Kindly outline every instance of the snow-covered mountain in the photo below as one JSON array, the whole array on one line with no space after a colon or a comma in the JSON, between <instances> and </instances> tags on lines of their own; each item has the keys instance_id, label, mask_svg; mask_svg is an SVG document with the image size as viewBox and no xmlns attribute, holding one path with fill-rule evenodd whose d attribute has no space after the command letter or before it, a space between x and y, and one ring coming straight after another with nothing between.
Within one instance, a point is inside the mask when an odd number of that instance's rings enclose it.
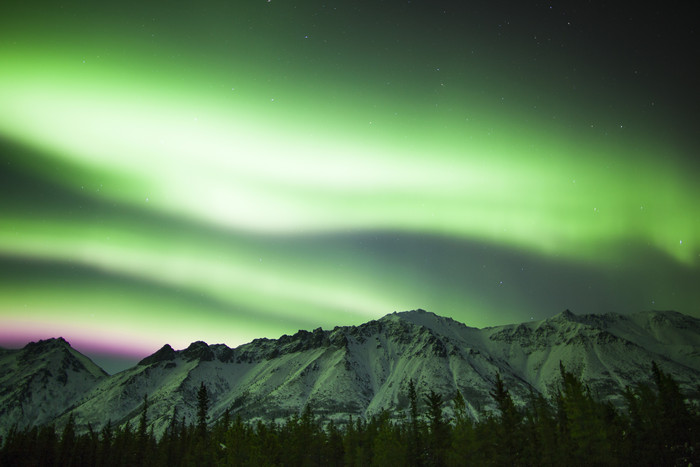
<instances>
[{"instance_id":1,"label":"snow-covered mountain","mask_svg":"<svg viewBox=\"0 0 700 467\"><path fill-rule=\"evenodd\" d=\"M30 344L21 350L0 353L0 430L18 422L21 426L55 420L59 427L72 412L78 426L98 428L110 418L113 424L137 423L146 393L149 400L149 420L157 434L163 431L175 416L194 420L197 390L203 381L210 395L210 419L218 419L227 408L245 418L279 419L298 412L308 403L322 417L345 420L349 414L365 417L385 409L400 417L406 411L408 380L414 380L419 393L435 389L449 401L460 390L473 416L494 405L489 395L498 372L517 403L524 402L532 390L548 394L558 382L560 362L582 377L598 397L621 404L620 392L625 386L650 379L652 359L675 378L686 393L697 399L700 376L700 320L674 312L644 312L628 315L611 314L578 316L567 311L541 321L479 329L421 310L391 314L358 326L340 327L330 330L301 331L275 339L259 339L236 348L197 342L178 352L167 345L132 368L109 377L61 339Z\"/></svg>"},{"instance_id":2,"label":"snow-covered mountain","mask_svg":"<svg viewBox=\"0 0 700 467\"><path fill-rule=\"evenodd\" d=\"M100 382L108 379L108 374L89 359L75 350L62 338L29 343L22 350L10 350L0 349L0 434L16 423L22 427L50 423L60 414L73 407L94 387Z\"/></svg>"}]
</instances>

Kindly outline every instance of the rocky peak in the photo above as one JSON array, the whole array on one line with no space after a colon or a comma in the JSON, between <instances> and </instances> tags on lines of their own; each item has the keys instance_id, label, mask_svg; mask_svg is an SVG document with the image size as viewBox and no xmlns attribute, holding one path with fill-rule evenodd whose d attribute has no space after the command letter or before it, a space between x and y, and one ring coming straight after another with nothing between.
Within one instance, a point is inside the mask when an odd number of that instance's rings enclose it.
<instances>
[{"instance_id":1,"label":"rocky peak","mask_svg":"<svg viewBox=\"0 0 700 467\"><path fill-rule=\"evenodd\" d=\"M50 355L61 355L63 356L58 358L67 358L72 359L70 353L71 348L68 342L64 338L60 337L28 343L20 352L20 360L29 363L47 357Z\"/></svg>"},{"instance_id":2,"label":"rocky peak","mask_svg":"<svg viewBox=\"0 0 700 467\"><path fill-rule=\"evenodd\" d=\"M182 351L182 355L183 355L186 361L191 361L199 359L201 361L213 361L215 357L214 353L209 346L205 342L201 341L196 341L191 344L188 348Z\"/></svg>"},{"instance_id":3,"label":"rocky peak","mask_svg":"<svg viewBox=\"0 0 700 467\"><path fill-rule=\"evenodd\" d=\"M577 322L579 321L578 316L571 312L571 311L567 309L551 318L554 320Z\"/></svg>"},{"instance_id":4,"label":"rocky peak","mask_svg":"<svg viewBox=\"0 0 700 467\"><path fill-rule=\"evenodd\" d=\"M176 358L176 353L173 349L169 344L165 344L163 347L153 354L141 360L138 364L143 366L161 362L166 361L171 361Z\"/></svg>"},{"instance_id":5,"label":"rocky peak","mask_svg":"<svg viewBox=\"0 0 700 467\"><path fill-rule=\"evenodd\" d=\"M31 353L42 352L58 348L67 348L71 346L62 336L57 338L51 338L28 343L23 349L24 350Z\"/></svg>"}]
</instances>

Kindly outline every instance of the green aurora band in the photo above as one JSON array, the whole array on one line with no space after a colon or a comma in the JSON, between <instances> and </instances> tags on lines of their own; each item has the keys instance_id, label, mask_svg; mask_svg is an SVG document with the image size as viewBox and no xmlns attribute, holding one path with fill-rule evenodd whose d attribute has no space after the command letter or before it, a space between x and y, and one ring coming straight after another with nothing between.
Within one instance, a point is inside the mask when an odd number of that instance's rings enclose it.
<instances>
[{"instance_id":1,"label":"green aurora band","mask_svg":"<svg viewBox=\"0 0 700 467\"><path fill-rule=\"evenodd\" d=\"M463 77L464 70L437 67L415 72L417 79L388 87L387 66L372 73L357 67L357 82L324 66L309 69L296 63L302 49L287 50L292 65L274 65L265 60L272 42L232 53L236 60L222 60L219 48L201 55L207 44L185 45L177 40L156 44L118 34L119 21L102 21L103 32L69 32L83 23L35 21L30 29L20 21L0 34L0 136L4 138L3 162L32 186L6 186L0 206L0 258L5 264L0 292L1 339L65 334L94 347L150 352L167 341L179 348L197 339L238 344L259 336L273 337L299 328L359 323L395 310L423 307L481 327L561 311L537 308L534 298L524 310L501 308L519 303L518 293L504 302L491 301L489 292L429 273L450 274L457 270L448 263L471 259L472 249L451 259L448 247L435 256L444 265L425 269L420 260L443 241L458 251L466 245L497 250L514 263L538 261L604 278L630 273L641 264L697 279L700 262L700 190L684 144L673 144L642 117L625 113L624 124L585 101L559 103L542 90L510 85L505 77ZM650 272L636 271L639 287L658 288L657 305L646 298L633 306L672 307L697 315L697 293L685 290L677 294ZM394 251L376 238L412 237L421 250ZM48 202L32 200L31 191L61 194ZM520 94L537 94L538 111ZM44 26L57 34L52 42L40 33ZM427 98L419 90L423 85L434 89ZM484 271L489 283L504 284Z\"/></svg>"}]
</instances>

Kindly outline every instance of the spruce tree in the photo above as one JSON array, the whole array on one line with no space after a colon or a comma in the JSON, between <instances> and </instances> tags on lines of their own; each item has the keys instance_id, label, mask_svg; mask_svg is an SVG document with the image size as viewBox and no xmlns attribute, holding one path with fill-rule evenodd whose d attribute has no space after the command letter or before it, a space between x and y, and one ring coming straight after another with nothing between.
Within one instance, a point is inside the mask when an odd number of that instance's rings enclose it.
<instances>
[{"instance_id":1,"label":"spruce tree","mask_svg":"<svg viewBox=\"0 0 700 467\"><path fill-rule=\"evenodd\" d=\"M191 450L189 459L201 466L206 466L213 465L214 461L214 455L210 443L209 433L207 423L209 404L209 398L207 389L205 384L201 382L197 395L197 424L195 428L196 432L193 449Z\"/></svg>"},{"instance_id":2,"label":"spruce tree","mask_svg":"<svg viewBox=\"0 0 700 467\"><path fill-rule=\"evenodd\" d=\"M202 381L200 387L197 394L197 408L197 433L201 438L205 438L207 434L207 421L209 405L209 398L206 386Z\"/></svg>"},{"instance_id":3,"label":"spruce tree","mask_svg":"<svg viewBox=\"0 0 700 467\"><path fill-rule=\"evenodd\" d=\"M331 418L326 428L328 434L327 439L327 444L324 451L324 464L326 465L339 467L343 465L344 451L342 433Z\"/></svg>"},{"instance_id":4,"label":"spruce tree","mask_svg":"<svg viewBox=\"0 0 700 467\"><path fill-rule=\"evenodd\" d=\"M655 361L652 361L652 378L656 387L657 397L657 408L655 429L657 438L660 442L660 452L666 453L662 461L676 464L685 463L685 459L691 457L694 449L690 449L694 443L693 422L690 412L677 383L670 374L664 373L658 366Z\"/></svg>"},{"instance_id":5,"label":"spruce tree","mask_svg":"<svg viewBox=\"0 0 700 467\"><path fill-rule=\"evenodd\" d=\"M443 399L440 394L431 389L428 395L424 396L427 407L427 416L429 424L428 451L428 465L440 466L445 464L445 451L449 441L449 435L448 426L443 417Z\"/></svg>"},{"instance_id":6,"label":"spruce tree","mask_svg":"<svg viewBox=\"0 0 700 467\"><path fill-rule=\"evenodd\" d=\"M39 453L38 465L48 465L46 466L54 465L57 443L56 433L53 425L48 425L43 427L39 430L37 442Z\"/></svg>"},{"instance_id":7,"label":"spruce tree","mask_svg":"<svg viewBox=\"0 0 700 467\"><path fill-rule=\"evenodd\" d=\"M520 462L523 448L523 442L521 428L522 415L515 406L510 394L506 389L499 373L497 373L494 388L490 394L495 401L499 410L500 414L496 424L496 436L495 441L498 447L497 454L501 457L497 463L510 464L512 465Z\"/></svg>"},{"instance_id":8,"label":"spruce tree","mask_svg":"<svg viewBox=\"0 0 700 467\"><path fill-rule=\"evenodd\" d=\"M467 407L466 402L459 389L453 400L455 417L454 424L452 428L451 441L447 457L447 461L448 465L469 465L473 463L472 458L472 452L474 449L474 429L472 421L467 414Z\"/></svg>"},{"instance_id":9,"label":"spruce tree","mask_svg":"<svg viewBox=\"0 0 700 467\"><path fill-rule=\"evenodd\" d=\"M72 464L75 454L75 450L76 438L74 417L72 412L71 412L62 433L59 448L59 457L58 461L60 465L68 465Z\"/></svg>"},{"instance_id":10,"label":"spruce tree","mask_svg":"<svg viewBox=\"0 0 700 467\"><path fill-rule=\"evenodd\" d=\"M148 410L148 398L147 394L144 394L144 400L140 420L139 419L138 436L139 440L141 441L145 440L147 434Z\"/></svg>"},{"instance_id":11,"label":"spruce tree","mask_svg":"<svg viewBox=\"0 0 700 467\"><path fill-rule=\"evenodd\" d=\"M464 422L467 418L466 402L461 392L458 389L453 401L453 408L455 420L455 424L458 425Z\"/></svg>"},{"instance_id":12,"label":"spruce tree","mask_svg":"<svg viewBox=\"0 0 700 467\"><path fill-rule=\"evenodd\" d=\"M586 459L592 463L605 463L611 451L604 418L604 406L593 399L588 388L573 373L566 370L560 362L561 388L559 399L560 420L567 425L563 431L564 436L560 446L566 449L565 453L571 461Z\"/></svg>"},{"instance_id":13,"label":"spruce tree","mask_svg":"<svg viewBox=\"0 0 700 467\"><path fill-rule=\"evenodd\" d=\"M420 428L418 413L418 399L416 389L413 380L409 378L408 393L410 415L409 442L407 448L409 465L416 466L422 465L421 455L422 455Z\"/></svg>"}]
</instances>

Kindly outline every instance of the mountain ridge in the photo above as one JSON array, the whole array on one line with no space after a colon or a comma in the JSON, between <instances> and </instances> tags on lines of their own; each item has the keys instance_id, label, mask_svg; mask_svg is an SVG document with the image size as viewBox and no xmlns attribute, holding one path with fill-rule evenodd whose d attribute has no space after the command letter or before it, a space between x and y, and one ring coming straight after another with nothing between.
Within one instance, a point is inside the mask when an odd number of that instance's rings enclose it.
<instances>
[{"instance_id":1,"label":"mountain ridge","mask_svg":"<svg viewBox=\"0 0 700 467\"><path fill-rule=\"evenodd\" d=\"M246 419L282 419L310 404L319 416L343 421L349 416L366 417L385 409L398 418L405 412L408 380L413 380L420 391L436 390L450 402L458 390L467 402L468 413L475 418L494 405L489 393L498 372L517 403L524 403L532 391L549 395L555 385L560 362L583 379L595 394L617 406L622 404L621 389L648 378L652 359L677 379L682 389L698 397L694 384L700 372L700 320L675 312L639 312L631 314L575 315L568 310L546 319L480 329L422 310L393 313L357 326L338 326L330 330L303 330L274 339L261 338L236 347L195 341L185 349L175 351L168 343L130 368L110 376L60 338L28 344L21 350L0 352L0 416L0 430L9 429L8 421L21 425L55 423L60 426L72 415L79 429L98 428L109 419L118 424L135 423L145 394L149 397L150 423L156 433L162 433L176 415L193 421L198 384L205 383L210 394L212 422L228 409Z\"/></svg>"}]
</instances>

